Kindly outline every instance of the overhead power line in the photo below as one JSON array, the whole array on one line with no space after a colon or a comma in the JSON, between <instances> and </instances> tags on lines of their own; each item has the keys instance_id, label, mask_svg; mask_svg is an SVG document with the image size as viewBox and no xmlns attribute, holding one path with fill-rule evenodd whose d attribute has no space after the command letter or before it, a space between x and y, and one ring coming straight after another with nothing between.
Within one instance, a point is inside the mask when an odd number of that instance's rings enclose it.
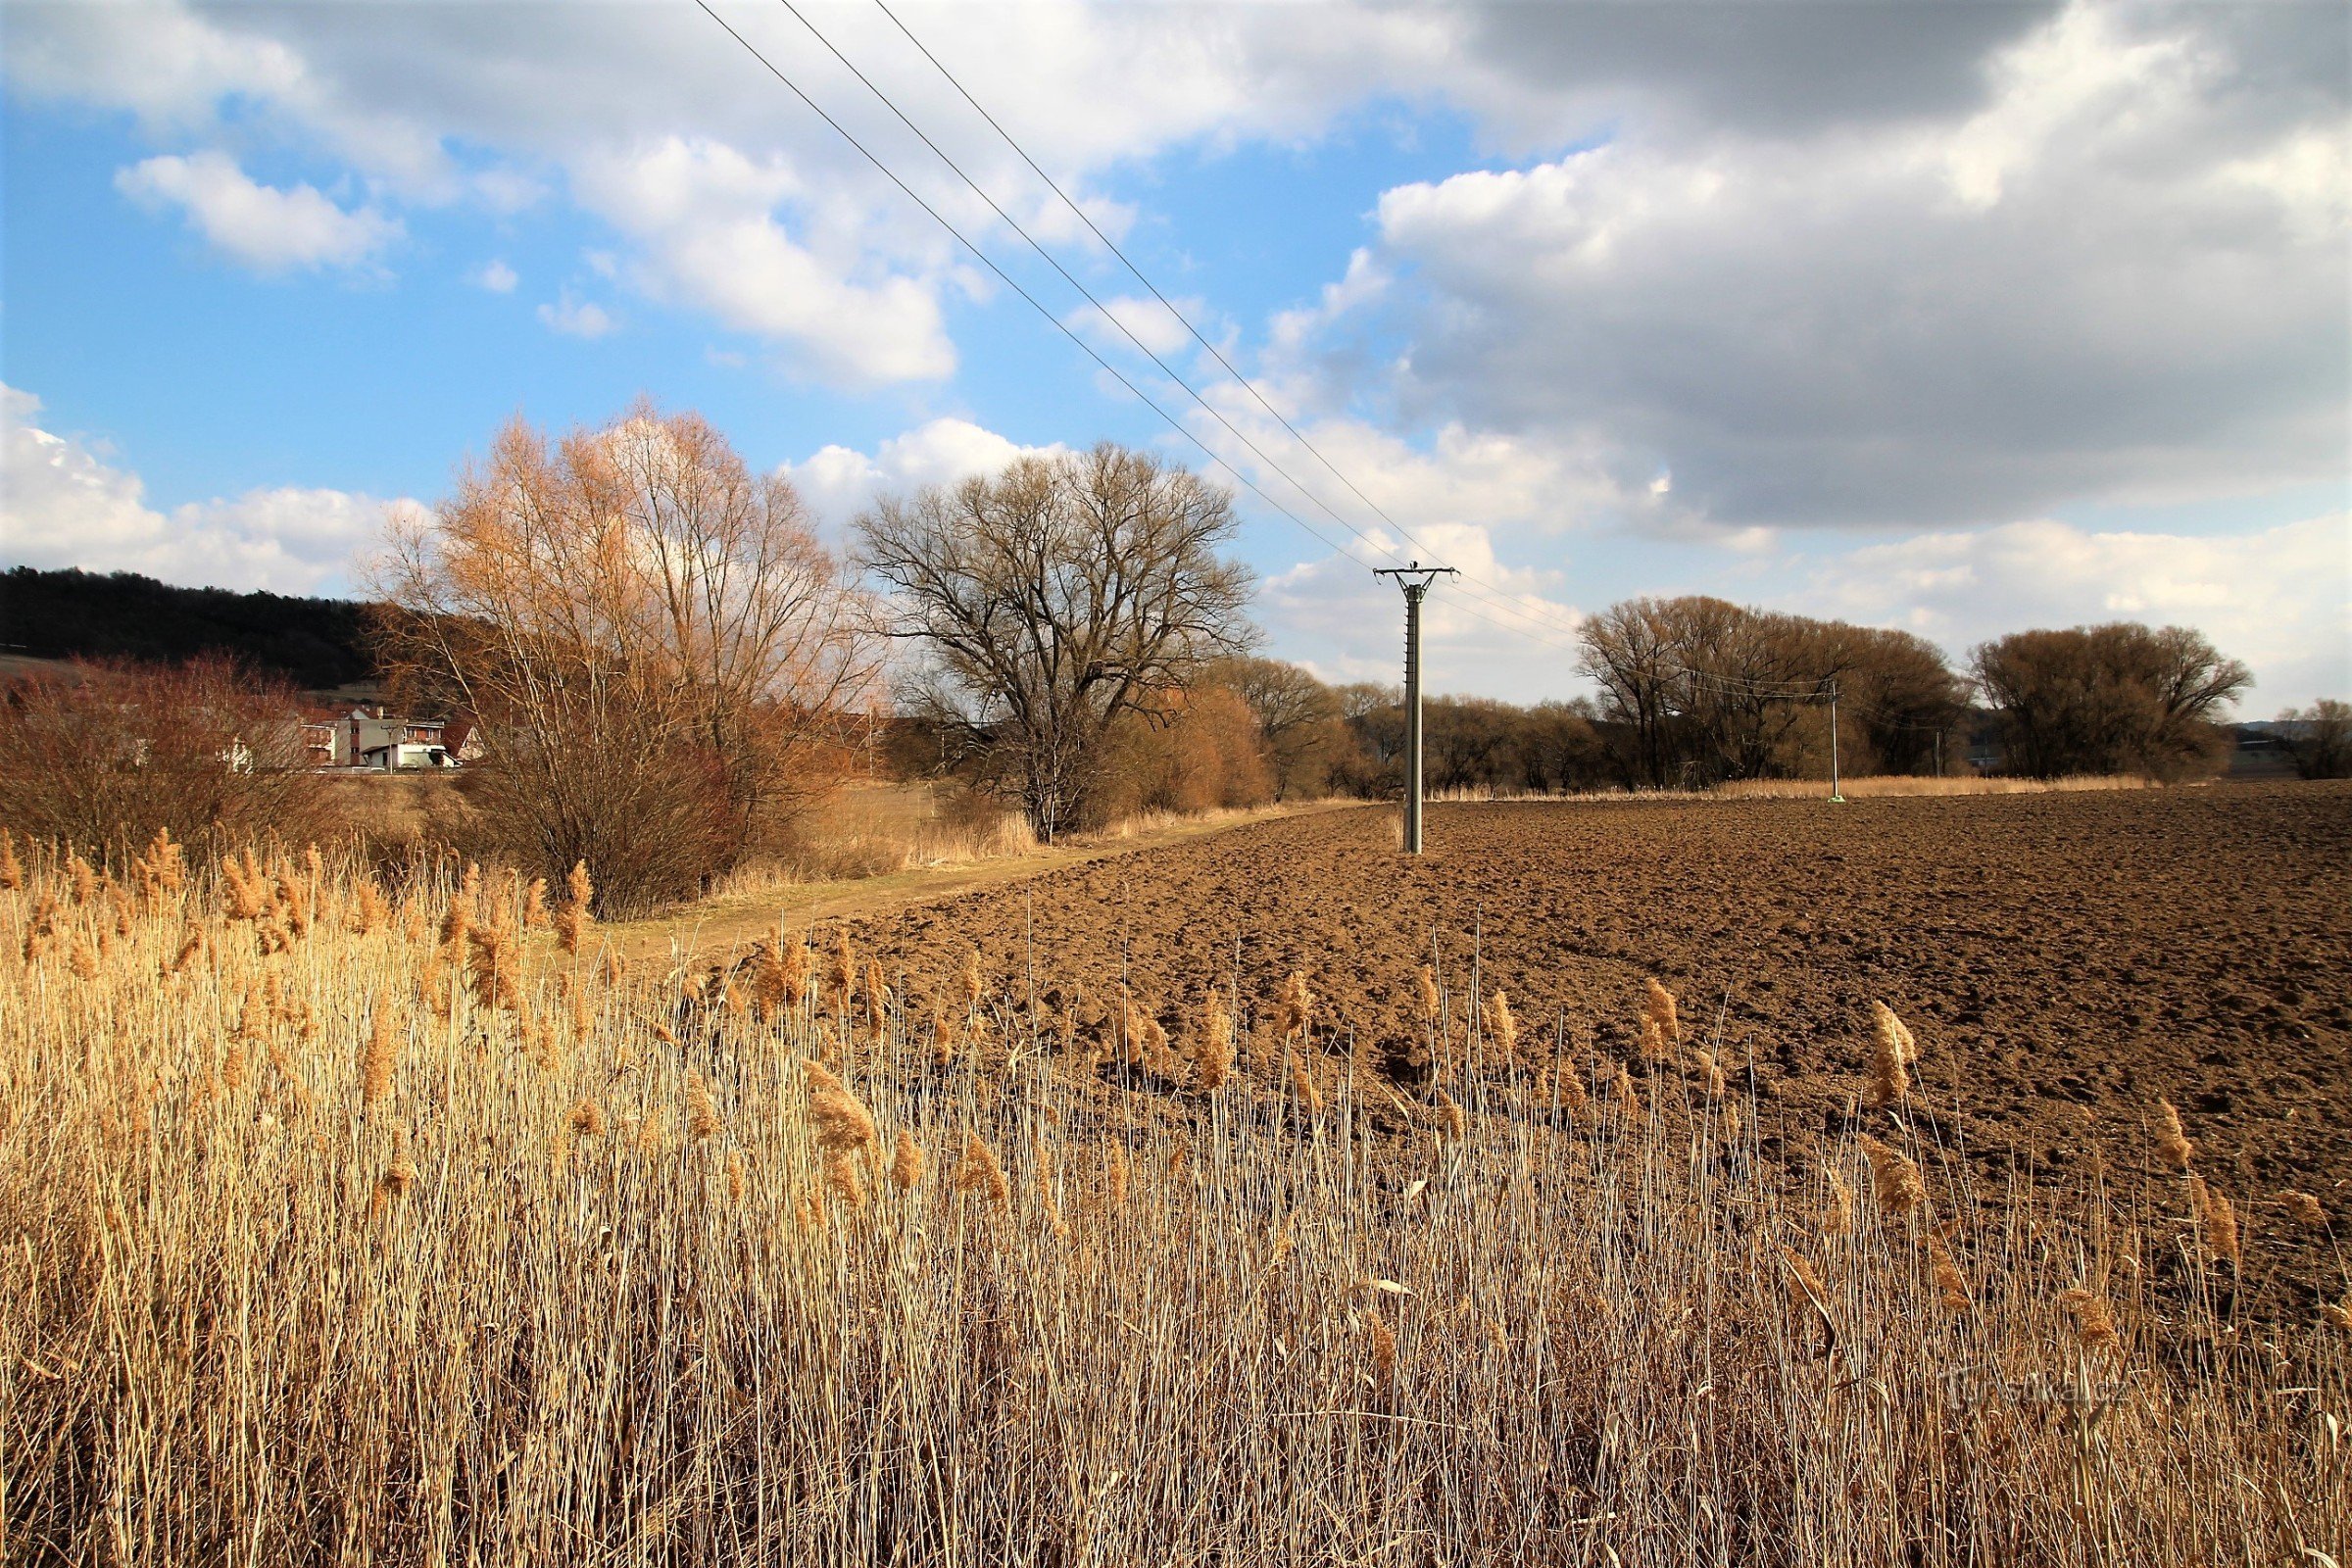
<instances>
[{"instance_id":1,"label":"overhead power line","mask_svg":"<svg viewBox=\"0 0 2352 1568\"><path fill-rule=\"evenodd\" d=\"M1270 455L1143 339L1080 279L1039 241L928 132L830 39L792 0L778 0L785 10L902 123L1035 253L1089 304L1098 314L1256 459L1310 504L1368 547L1400 562L1405 558L1393 546L1377 539L1337 510ZM893 22L990 124L1075 213L1100 236L1092 220L1036 164L937 59L885 6L884 10ZM1545 642L1564 651L1574 651L1566 645L1544 636L1541 628L1554 626L1563 633L1572 630L1514 601L1476 594L1498 612L1518 616L1523 624L1507 626L1474 611L1470 612L1501 631ZM1207 346L1232 376L1281 420L1280 413L1219 353L1179 311L1120 253L1123 262L1196 338ZM1285 428L1314 450L1287 419L1282 419ZM1343 473L1342 482L1355 488ZM1329 466L1318 450L1315 455ZM1381 509L1366 500L1376 513Z\"/></svg>"},{"instance_id":2,"label":"overhead power line","mask_svg":"<svg viewBox=\"0 0 2352 1568\"><path fill-rule=\"evenodd\" d=\"M1389 514L1295 424L1152 279L974 96L947 65L881 0L875 6L1040 179L1174 319L1271 417L1421 558L1439 556ZM1196 392L1130 329L1112 318L1123 334L1257 456L1323 512L1396 562L1405 559L1401 551L1373 539L1277 464ZM1520 603L1499 586L1457 571L1476 599L1504 613L1574 636L1576 628L1548 612ZM781 0L824 45L960 176L1004 217L1002 209L818 30L787 0ZM1009 225L1106 317L1112 314L1019 225L1006 217ZM1496 627L1528 635L1526 628Z\"/></svg>"},{"instance_id":3,"label":"overhead power line","mask_svg":"<svg viewBox=\"0 0 2352 1568\"><path fill-rule=\"evenodd\" d=\"M1272 508L1339 555L1367 567L1371 565L1318 530L1272 497L1173 416L1061 320L917 192L704 0L694 2L741 47L997 277L1142 403L1201 451L1212 464L1224 469Z\"/></svg>"}]
</instances>

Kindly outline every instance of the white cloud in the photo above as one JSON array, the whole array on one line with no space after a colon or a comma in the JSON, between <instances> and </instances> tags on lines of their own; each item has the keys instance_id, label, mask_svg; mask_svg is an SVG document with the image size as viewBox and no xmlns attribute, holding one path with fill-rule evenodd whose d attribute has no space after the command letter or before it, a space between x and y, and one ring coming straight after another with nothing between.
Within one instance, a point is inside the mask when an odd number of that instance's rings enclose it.
<instances>
[{"instance_id":1,"label":"white cloud","mask_svg":"<svg viewBox=\"0 0 2352 1568\"><path fill-rule=\"evenodd\" d=\"M500 294L511 294L519 282L518 273L502 259L493 259L469 276L469 281L487 291Z\"/></svg>"},{"instance_id":2,"label":"white cloud","mask_svg":"<svg viewBox=\"0 0 2352 1568\"><path fill-rule=\"evenodd\" d=\"M166 513L148 506L139 475L114 466L88 446L39 427L40 400L28 392L0 386L0 546L14 563L49 568L136 571L173 582L299 594L339 588L355 553L379 534L384 506L368 496L329 489L257 488L235 498L185 504Z\"/></svg>"},{"instance_id":3,"label":"white cloud","mask_svg":"<svg viewBox=\"0 0 2352 1568\"><path fill-rule=\"evenodd\" d=\"M828 445L802 462L784 465L779 471L794 484L821 521L838 533L880 494L908 492L925 486L954 484L967 477L995 475L1020 455L1054 455L1068 450L1060 445L1024 447L998 433L959 417L940 417L878 444L871 455L839 445Z\"/></svg>"},{"instance_id":4,"label":"white cloud","mask_svg":"<svg viewBox=\"0 0 2352 1568\"><path fill-rule=\"evenodd\" d=\"M290 268L352 267L367 261L405 234L403 223L368 207L347 212L308 183L282 190L255 182L224 153L206 150L187 157L161 155L118 172L115 182L120 192L153 211L172 206L183 210L190 223L220 251L262 271L276 271Z\"/></svg>"},{"instance_id":5,"label":"white cloud","mask_svg":"<svg viewBox=\"0 0 2352 1568\"><path fill-rule=\"evenodd\" d=\"M1961 658L1976 643L2030 626L2059 627L2118 620L2189 625L2205 633L2224 654L2246 661L2258 678L2250 712L2352 692L2352 514L2339 512L2247 534L2207 536L2130 530L2091 530L2045 518L1973 531L1937 532L1799 564L1811 582L1803 598L1821 612L1902 626L1937 642Z\"/></svg>"},{"instance_id":6,"label":"white cloud","mask_svg":"<svg viewBox=\"0 0 2352 1568\"><path fill-rule=\"evenodd\" d=\"M1759 137L1682 120L1631 122L1601 144L1526 168L1471 172L1384 193L1371 259L1348 269L1389 285L1276 324L1276 360L1329 405L1376 398L1406 425L1448 417L1535 442L1597 450L1622 483L1671 468L1677 514L1729 527L1849 524L1884 528L1994 523L2087 500L2139 504L2214 499L2340 475L2352 359L2352 302L2344 289L2352 134L2340 92L2260 94L2204 11L2136 12L2078 3L1990 61L1984 99L1957 115ZM1368 364L1364 340L1400 345Z\"/></svg>"},{"instance_id":7,"label":"white cloud","mask_svg":"<svg viewBox=\"0 0 2352 1568\"><path fill-rule=\"evenodd\" d=\"M1133 296L1115 296L1104 300L1102 310L1087 304L1066 315L1064 324L1091 337L1099 346L1129 350L1131 340L1164 359L1181 351L1193 342L1192 332L1178 316L1156 299ZM1197 298L1179 298L1172 303L1193 323L1205 326L1206 306Z\"/></svg>"},{"instance_id":8,"label":"white cloud","mask_svg":"<svg viewBox=\"0 0 2352 1568\"><path fill-rule=\"evenodd\" d=\"M614 330L618 323L611 314L598 304L577 299L570 288L561 289L558 301L541 304L537 309L538 319L550 329L561 334L595 340Z\"/></svg>"},{"instance_id":9,"label":"white cloud","mask_svg":"<svg viewBox=\"0 0 2352 1568\"><path fill-rule=\"evenodd\" d=\"M574 170L574 191L586 205L644 245L645 260L637 281L650 292L703 309L729 327L787 345L790 365L844 383L875 383L943 377L956 368L933 282L903 275L859 280L856 233L828 233L820 217L798 238L774 216L778 205L802 190L801 178L783 156L757 161L721 142L673 136L623 155L594 157Z\"/></svg>"}]
</instances>

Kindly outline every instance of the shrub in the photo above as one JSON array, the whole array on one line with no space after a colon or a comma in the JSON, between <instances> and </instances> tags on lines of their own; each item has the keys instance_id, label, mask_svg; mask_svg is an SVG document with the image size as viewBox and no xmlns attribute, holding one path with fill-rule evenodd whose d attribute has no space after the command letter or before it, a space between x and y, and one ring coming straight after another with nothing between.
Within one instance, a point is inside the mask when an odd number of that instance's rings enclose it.
<instances>
[{"instance_id":1,"label":"shrub","mask_svg":"<svg viewBox=\"0 0 2352 1568\"><path fill-rule=\"evenodd\" d=\"M0 819L21 832L72 846L89 857L115 860L166 831L184 843L302 842L328 836L333 823L324 786L306 754L296 694L280 683L263 680L224 659L203 658L177 666L81 661L15 682L0 698Z\"/></svg>"}]
</instances>

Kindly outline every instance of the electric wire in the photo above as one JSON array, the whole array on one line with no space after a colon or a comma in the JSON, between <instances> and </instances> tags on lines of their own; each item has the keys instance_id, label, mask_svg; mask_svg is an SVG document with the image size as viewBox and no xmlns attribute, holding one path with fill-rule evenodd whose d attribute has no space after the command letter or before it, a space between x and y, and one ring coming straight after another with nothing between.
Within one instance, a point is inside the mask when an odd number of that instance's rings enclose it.
<instances>
[{"instance_id":1,"label":"electric wire","mask_svg":"<svg viewBox=\"0 0 2352 1568\"><path fill-rule=\"evenodd\" d=\"M694 2L737 43L976 259L1143 404L1201 451L1213 465L1224 469L1265 503L1334 552L1369 569L1369 564L1267 494L1261 487L1207 445L1080 337L899 175L719 14L705 0Z\"/></svg>"},{"instance_id":2,"label":"electric wire","mask_svg":"<svg viewBox=\"0 0 2352 1568\"><path fill-rule=\"evenodd\" d=\"M1035 174L1186 331L1289 434L1405 543L1440 565L1446 563L1378 504L1264 395L1252 379L1240 370L1199 327L1097 223L1090 216L973 95L960 80L883 0L874 0L877 8ZM1548 626L1568 635L1575 635L1575 628L1547 612L1525 605L1510 597L1507 590L1470 573L1460 573L1462 586L1473 590L1471 596L1505 613L1518 615L1524 620ZM1250 449L1318 507L1363 540L1401 564L1405 559L1399 551L1372 539L1270 459L1195 392L1193 397L1247 444ZM1107 318L1111 315L1086 288L1015 224L1011 225ZM1121 322L1113 321L1135 346L1189 392L1193 389ZM930 140L869 80L866 85L929 144ZM941 158L988 201L988 196L942 152ZM803 16L802 21L831 50L833 46ZM781 0L790 9L792 0Z\"/></svg>"},{"instance_id":3,"label":"electric wire","mask_svg":"<svg viewBox=\"0 0 2352 1568\"><path fill-rule=\"evenodd\" d=\"M1131 344L1230 434L1307 502L1366 545L1401 564L1406 559L1400 551L1364 531L1280 464L1146 342L998 202L995 197L835 44L792 0L778 0L785 10L840 64L1031 249ZM1505 625L1474 611L1469 612L1505 633L1532 638L1570 653L1576 650L1543 634L1545 628L1573 636L1573 629L1523 604L1483 591L1473 591L1472 596L1501 613L1518 616L1520 625ZM883 7L890 19L1008 144L1101 238L1101 232L1003 128L900 21ZM1195 337L1208 347L1230 373L1280 420L1282 416L1171 304L1168 308ZM1120 253L1129 270L1166 306L1165 297ZM1403 536L1405 531L1356 489L1357 495ZM1298 436L1328 467L1329 460ZM1296 427L1283 418L1284 427L1298 437ZM1341 473L1341 480L1352 490L1356 487Z\"/></svg>"}]
</instances>

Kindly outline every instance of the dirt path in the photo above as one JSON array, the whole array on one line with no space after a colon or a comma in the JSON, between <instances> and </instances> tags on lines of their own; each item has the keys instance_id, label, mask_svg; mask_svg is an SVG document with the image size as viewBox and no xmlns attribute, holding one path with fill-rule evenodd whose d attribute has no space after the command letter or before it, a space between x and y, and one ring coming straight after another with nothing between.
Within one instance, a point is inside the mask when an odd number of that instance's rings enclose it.
<instances>
[{"instance_id":1,"label":"dirt path","mask_svg":"<svg viewBox=\"0 0 2352 1568\"><path fill-rule=\"evenodd\" d=\"M1178 845L1264 823L1338 811L1385 809L1355 802L1316 802L1178 823L1119 838L1041 848L1022 855L956 865L928 866L874 877L787 885L763 892L710 900L665 915L607 925L601 933L625 959L667 958L723 952L773 932L780 918L798 927L819 920L860 920L921 905L985 891L1054 872Z\"/></svg>"}]
</instances>

